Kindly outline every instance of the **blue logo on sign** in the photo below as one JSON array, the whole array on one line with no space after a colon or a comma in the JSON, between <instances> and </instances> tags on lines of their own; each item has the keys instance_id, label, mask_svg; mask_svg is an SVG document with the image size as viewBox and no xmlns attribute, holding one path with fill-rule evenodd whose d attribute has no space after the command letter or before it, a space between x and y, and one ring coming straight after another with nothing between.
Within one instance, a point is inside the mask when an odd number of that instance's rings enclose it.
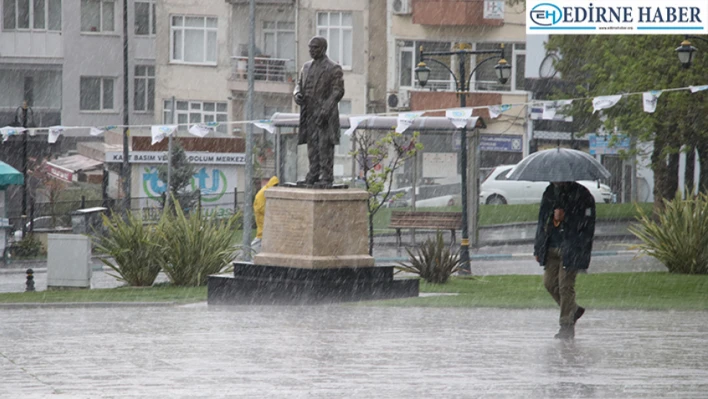
<instances>
[{"instance_id":1,"label":"blue logo on sign","mask_svg":"<svg viewBox=\"0 0 708 399\"><path fill-rule=\"evenodd\" d=\"M530 12L530 17L533 22L538 25L543 26L551 26L561 21L562 17L562 13L561 9L557 6L553 4L549 3L541 3L534 7Z\"/></svg>"}]
</instances>

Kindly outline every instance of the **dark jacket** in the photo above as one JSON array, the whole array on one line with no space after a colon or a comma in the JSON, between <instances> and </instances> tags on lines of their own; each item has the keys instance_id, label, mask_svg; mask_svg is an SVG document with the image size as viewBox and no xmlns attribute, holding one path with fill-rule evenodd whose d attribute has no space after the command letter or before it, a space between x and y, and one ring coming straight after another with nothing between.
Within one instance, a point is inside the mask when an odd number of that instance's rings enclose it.
<instances>
[{"instance_id":1,"label":"dark jacket","mask_svg":"<svg viewBox=\"0 0 708 399\"><path fill-rule=\"evenodd\" d=\"M325 56L322 60L324 64L322 73L310 75L309 73L313 60L306 62L303 67L293 94L301 93L304 97L304 103L301 107L298 137L298 144L306 144L312 135L324 132L325 137L319 137L320 140L329 140L332 145L339 145L340 135L340 126L338 104L344 94L343 72L341 66ZM316 126L316 115L320 112L327 113L327 119L324 126L320 127ZM308 79L315 79L314 85L314 93L305 93L305 85Z\"/></svg>"},{"instance_id":2,"label":"dark jacket","mask_svg":"<svg viewBox=\"0 0 708 399\"><path fill-rule=\"evenodd\" d=\"M555 208L562 208L565 212L565 219L563 223L563 243L561 247L564 267L571 269L587 269L590 263L595 225L596 214L595 201L588 189L578 183L572 182L569 186L563 189L556 189L552 183L544 192L541 202L534 248L534 255L539 257L539 264L545 267L548 249L548 241L553 221L553 213Z\"/></svg>"}]
</instances>

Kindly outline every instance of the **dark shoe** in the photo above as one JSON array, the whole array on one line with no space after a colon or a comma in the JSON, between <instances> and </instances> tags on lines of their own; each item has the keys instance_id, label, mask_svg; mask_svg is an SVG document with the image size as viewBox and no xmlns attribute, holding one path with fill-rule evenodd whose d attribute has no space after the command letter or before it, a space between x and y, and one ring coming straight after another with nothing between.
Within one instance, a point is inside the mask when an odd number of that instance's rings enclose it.
<instances>
[{"instance_id":1,"label":"dark shoe","mask_svg":"<svg viewBox=\"0 0 708 399\"><path fill-rule=\"evenodd\" d=\"M559 331L554 337L554 338L559 339L569 340L574 338L574 326L561 326L560 330Z\"/></svg>"},{"instance_id":2,"label":"dark shoe","mask_svg":"<svg viewBox=\"0 0 708 399\"><path fill-rule=\"evenodd\" d=\"M578 321L583 315L585 311L585 308L578 306L578 307L574 315L574 323Z\"/></svg>"}]
</instances>

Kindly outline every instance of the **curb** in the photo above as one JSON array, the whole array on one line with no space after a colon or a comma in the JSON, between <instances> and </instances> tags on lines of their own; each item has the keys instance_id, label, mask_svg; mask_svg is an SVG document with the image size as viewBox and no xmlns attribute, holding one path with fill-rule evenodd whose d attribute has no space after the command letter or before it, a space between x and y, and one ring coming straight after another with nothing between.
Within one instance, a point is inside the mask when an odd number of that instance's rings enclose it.
<instances>
[{"instance_id":1,"label":"curb","mask_svg":"<svg viewBox=\"0 0 708 399\"><path fill-rule=\"evenodd\" d=\"M111 308L134 307L169 307L179 305L178 303L174 302L64 302L53 302L41 303L38 302L34 303L0 303L0 309L23 309L46 308Z\"/></svg>"}]
</instances>

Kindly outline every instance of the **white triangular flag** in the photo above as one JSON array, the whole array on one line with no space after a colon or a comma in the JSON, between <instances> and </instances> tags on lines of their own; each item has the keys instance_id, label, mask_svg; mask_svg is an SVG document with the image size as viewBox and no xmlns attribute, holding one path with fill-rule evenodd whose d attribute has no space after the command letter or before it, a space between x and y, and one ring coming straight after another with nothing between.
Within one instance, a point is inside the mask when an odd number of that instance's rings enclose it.
<instances>
[{"instance_id":1,"label":"white triangular flag","mask_svg":"<svg viewBox=\"0 0 708 399\"><path fill-rule=\"evenodd\" d=\"M189 133L198 137L202 138L209 134L212 130L209 126L203 123L197 123L199 124L194 124L188 129Z\"/></svg>"},{"instance_id":2,"label":"white triangular flag","mask_svg":"<svg viewBox=\"0 0 708 399\"><path fill-rule=\"evenodd\" d=\"M9 137L14 135L18 135L28 129L26 129L21 127L15 127L5 126L7 127L0 128L0 133L3 137L3 142L6 142L9 138Z\"/></svg>"},{"instance_id":3,"label":"white triangular flag","mask_svg":"<svg viewBox=\"0 0 708 399\"><path fill-rule=\"evenodd\" d=\"M456 109L450 109L446 110L446 116L452 123L455 127L459 129L463 128L467 125L469 120L472 115L473 109L471 108L458 108Z\"/></svg>"},{"instance_id":4,"label":"white triangular flag","mask_svg":"<svg viewBox=\"0 0 708 399\"><path fill-rule=\"evenodd\" d=\"M643 93L643 108L645 112L650 113L655 112L659 96L661 95L662 91L660 90L655 90Z\"/></svg>"},{"instance_id":5,"label":"white triangular flag","mask_svg":"<svg viewBox=\"0 0 708 399\"><path fill-rule=\"evenodd\" d=\"M703 85L701 86L689 86L691 93L695 93L701 91L708 90L708 85Z\"/></svg>"},{"instance_id":6,"label":"white triangular flag","mask_svg":"<svg viewBox=\"0 0 708 399\"><path fill-rule=\"evenodd\" d=\"M41 130L36 128L35 128L31 128L26 131L28 131L28 135L32 137L36 136L38 130Z\"/></svg>"},{"instance_id":7,"label":"white triangular flag","mask_svg":"<svg viewBox=\"0 0 708 399\"><path fill-rule=\"evenodd\" d=\"M364 121L369 119L371 117L367 115L363 115L365 116L353 116L349 117L350 125L350 126L344 133L344 135L351 136L358 127L359 124Z\"/></svg>"},{"instance_id":8,"label":"white triangular flag","mask_svg":"<svg viewBox=\"0 0 708 399\"><path fill-rule=\"evenodd\" d=\"M164 138L173 134L177 130L177 125L155 125L151 127L152 145L161 142Z\"/></svg>"},{"instance_id":9,"label":"white triangular flag","mask_svg":"<svg viewBox=\"0 0 708 399\"><path fill-rule=\"evenodd\" d=\"M59 135L63 134L63 133L65 129L63 126L51 126L53 127L49 127L48 142L51 144L55 144L58 139Z\"/></svg>"},{"instance_id":10,"label":"white triangular flag","mask_svg":"<svg viewBox=\"0 0 708 399\"><path fill-rule=\"evenodd\" d=\"M560 100L558 101L547 101L543 102L543 108L542 119L547 120L554 120L557 112L560 109L571 104L573 100Z\"/></svg>"},{"instance_id":11,"label":"white triangular flag","mask_svg":"<svg viewBox=\"0 0 708 399\"><path fill-rule=\"evenodd\" d=\"M272 121L268 120L259 120L261 121L252 122L255 126L265 130L272 134L274 134L275 130L275 126L273 125Z\"/></svg>"},{"instance_id":12,"label":"white triangular flag","mask_svg":"<svg viewBox=\"0 0 708 399\"><path fill-rule=\"evenodd\" d=\"M593 106L594 110L593 113L603 109L607 109L612 107L617 104L622 97L622 95L613 95L611 96L605 96L595 97L593 100Z\"/></svg>"},{"instance_id":13,"label":"white triangular flag","mask_svg":"<svg viewBox=\"0 0 708 399\"><path fill-rule=\"evenodd\" d=\"M419 111L417 112L407 112L398 114L397 126L395 130L398 133L403 133L413 124L414 120L425 113L425 111Z\"/></svg>"},{"instance_id":14,"label":"white triangular flag","mask_svg":"<svg viewBox=\"0 0 708 399\"><path fill-rule=\"evenodd\" d=\"M488 106L490 117L491 119L495 119L499 117L502 113L511 109L511 105L507 104L504 104L500 105Z\"/></svg>"},{"instance_id":15,"label":"white triangular flag","mask_svg":"<svg viewBox=\"0 0 708 399\"><path fill-rule=\"evenodd\" d=\"M105 130L94 127L91 127L90 130L90 135L94 136L98 136L104 133L105 131Z\"/></svg>"}]
</instances>

